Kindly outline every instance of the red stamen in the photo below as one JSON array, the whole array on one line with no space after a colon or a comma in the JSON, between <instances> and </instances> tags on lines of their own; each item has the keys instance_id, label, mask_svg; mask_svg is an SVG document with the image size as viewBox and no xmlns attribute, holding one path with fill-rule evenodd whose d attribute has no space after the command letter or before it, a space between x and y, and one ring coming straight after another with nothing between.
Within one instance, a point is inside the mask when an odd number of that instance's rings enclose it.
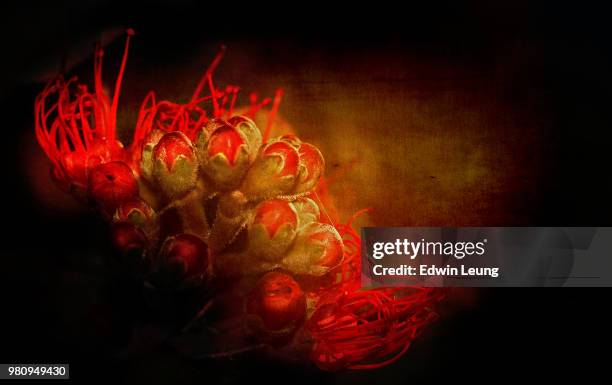
<instances>
[{"instance_id":1,"label":"red stamen","mask_svg":"<svg viewBox=\"0 0 612 385\"><path fill-rule=\"evenodd\" d=\"M232 96L230 106L228 112L228 118L233 116L233 112L235 104L239 90L240 90L239 87L234 86L233 88L232 86Z\"/></svg>"},{"instance_id":2,"label":"red stamen","mask_svg":"<svg viewBox=\"0 0 612 385\"><path fill-rule=\"evenodd\" d=\"M214 71L219 64L225 51L226 47L223 45L221 45L218 52L215 56L212 62L209 66L204 73L193 94L191 100L192 104L196 99L198 99L201 92L203 88L205 83L209 81L209 78L211 78Z\"/></svg>"},{"instance_id":3,"label":"red stamen","mask_svg":"<svg viewBox=\"0 0 612 385\"><path fill-rule=\"evenodd\" d=\"M336 369L340 367L347 367L353 369L371 369L390 364L400 358L421 329L435 318L435 314L430 310L430 306L441 298L436 290L429 288L383 288L371 290L347 292L319 306L305 326L315 340L315 344L312 357L316 364L325 369Z\"/></svg>"},{"instance_id":4,"label":"red stamen","mask_svg":"<svg viewBox=\"0 0 612 385\"><path fill-rule=\"evenodd\" d=\"M283 89L277 89L274 98L273 104L268 116L268 120L263 137L263 143L267 142L273 124L281 101L281 99L284 93Z\"/></svg>"},{"instance_id":5,"label":"red stamen","mask_svg":"<svg viewBox=\"0 0 612 385\"><path fill-rule=\"evenodd\" d=\"M127 36L120 68L116 81L112 103L110 115L110 121L113 125L110 131L109 139L114 141L116 133L116 129L117 109L123 75L125 70L129 49L130 38L134 35L134 30L129 28L126 32Z\"/></svg>"}]
</instances>

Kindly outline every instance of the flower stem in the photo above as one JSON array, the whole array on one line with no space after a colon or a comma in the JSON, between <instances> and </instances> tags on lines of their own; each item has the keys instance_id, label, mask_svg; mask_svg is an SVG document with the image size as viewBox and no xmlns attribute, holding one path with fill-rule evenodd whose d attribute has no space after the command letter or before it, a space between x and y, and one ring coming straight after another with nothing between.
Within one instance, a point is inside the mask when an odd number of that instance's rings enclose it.
<instances>
[{"instance_id":1,"label":"flower stem","mask_svg":"<svg viewBox=\"0 0 612 385\"><path fill-rule=\"evenodd\" d=\"M181 219L182 225L185 233L189 233L201 237L205 242L209 237L210 227L207 221L203 200L203 190L196 188L186 196L174 204Z\"/></svg>"}]
</instances>

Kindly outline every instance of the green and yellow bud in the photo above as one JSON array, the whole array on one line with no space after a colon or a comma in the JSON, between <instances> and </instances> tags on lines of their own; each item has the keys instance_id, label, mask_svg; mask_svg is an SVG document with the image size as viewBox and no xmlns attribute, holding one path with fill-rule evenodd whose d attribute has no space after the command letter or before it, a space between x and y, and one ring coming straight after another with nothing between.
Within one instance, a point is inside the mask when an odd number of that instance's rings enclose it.
<instances>
[{"instance_id":1,"label":"green and yellow bud","mask_svg":"<svg viewBox=\"0 0 612 385\"><path fill-rule=\"evenodd\" d=\"M164 135L153 149L152 159L153 163L153 179L165 196L170 199L180 198L195 188L198 177L198 164L194 150L191 142L187 136L180 132L172 132Z\"/></svg>"},{"instance_id":2,"label":"green and yellow bud","mask_svg":"<svg viewBox=\"0 0 612 385\"><path fill-rule=\"evenodd\" d=\"M253 221L249 227L248 233L249 239L249 252L257 258L269 261L277 261L283 258L286 252L295 238L298 224L298 217L293 207L289 202L277 199L272 199L259 204L255 210Z\"/></svg>"},{"instance_id":3,"label":"green and yellow bud","mask_svg":"<svg viewBox=\"0 0 612 385\"><path fill-rule=\"evenodd\" d=\"M160 139L164 136L164 132L157 129L153 129L148 135L145 139L142 148L140 163L140 175L148 181L153 181L153 151Z\"/></svg>"},{"instance_id":4,"label":"green and yellow bud","mask_svg":"<svg viewBox=\"0 0 612 385\"><path fill-rule=\"evenodd\" d=\"M211 120L198 134L196 145L202 171L217 189L224 191L232 190L238 187L242 181L249 167L255 159L261 144L261 135L259 130L251 120L245 117L237 116L227 121L216 119Z\"/></svg>"},{"instance_id":5,"label":"green and yellow bud","mask_svg":"<svg viewBox=\"0 0 612 385\"><path fill-rule=\"evenodd\" d=\"M320 209L315 201L307 197L301 197L292 202L294 208L298 215L299 228L301 228L312 222L318 222L320 218Z\"/></svg>"},{"instance_id":6,"label":"green and yellow bud","mask_svg":"<svg viewBox=\"0 0 612 385\"><path fill-rule=\"evenodd\" d=\"M263 148L260 155L249 170L243 183L241 189L251 200L261 200L281 195L291 194L297 182L299 167L299 155L297 150L289 143L282 141L276 141L267 144Z\"/></svg>"},{"instance_id":7,"label":"green and yellow bud","mask_svg":"<svg viewBox=\"0 0 612 385\"><path fill-rule=\"evenodd\" d=\"M317 222L312 222L301 229L287 255L282 261L281 265L295 274L304 275L322 276L340 264L343 259L343 244L342 239L335 228L330 225Z\"/></svg>"}]
</instances>

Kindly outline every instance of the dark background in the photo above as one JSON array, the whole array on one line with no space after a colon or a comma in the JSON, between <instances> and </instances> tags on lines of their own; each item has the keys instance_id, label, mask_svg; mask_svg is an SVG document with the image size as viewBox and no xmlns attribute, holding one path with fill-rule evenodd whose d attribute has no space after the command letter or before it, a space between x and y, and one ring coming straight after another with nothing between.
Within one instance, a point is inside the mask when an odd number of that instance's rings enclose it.
<instances>
[{"instance_id":1,"label":"dark background","mask_svg":"<svg viewBox=\"0 0 612 385\"><path fill-rule=\"evenodd\" d=\"M443 379L462 381L550 381L577 374L585 382L604 370L610 333L609 289L501 289L464 293L442 311L442 317L397 364L376 371L327 373L249 358L212 364L183 359L161 343L125 357L116 356L130 338L132 318L139 314L128 290L104 280L105 260L111 253L104 223L45 184L48 169L34 142L32 119L33 100L47 79L61 69L91 74L91 44L100 37L108 41L107 57L119 59L122 39L112 40L128 25L137 31L128 70L123 101L133 109L149 87L139 82L149 80L171 95L196 74L221 41L263 69L265 82L247 81L247 85L270 91L286 78L274 78L275 71L342 74L341 80L357 83L378 75L383 83L400 89L440 83L445 90L499 89L500 114L512 114L515 125L526 125L545 157L523 158L523 147L504 149L522 168L538 170L523 177L520 172L499 200L494 194L476 196L486 200L485 212L469 217L469 224L496 225L610 226L612 209L609 169L611 64L608 11L596 3L529 2L525 1L407 3L404 7L376 2L361 5L356 3L336 9L312 3L199 5L189 2L161 2L127 5L117 1L2 4L0 33L2 50L0 78L2 123L1 157L3 214L0 289L2 293L1 362L70 362L73 379L121 379L126 381L224 383L254 381L257 376L268 382L407 383L438 382ZM373 218L380 224L468 224L459 219L424 214L418 218ZM325 96L315 93L299 95L306 115L310 104L325 103ZM397 77L394 72L409 60L418 71L413 78ZM233 56L227 75L239 78L241 56ZM521 142L520 131L499 129L499 137L510 136ZM499 65L500 60L513 60L514 66Z\"/></svg>"}]
</instances>

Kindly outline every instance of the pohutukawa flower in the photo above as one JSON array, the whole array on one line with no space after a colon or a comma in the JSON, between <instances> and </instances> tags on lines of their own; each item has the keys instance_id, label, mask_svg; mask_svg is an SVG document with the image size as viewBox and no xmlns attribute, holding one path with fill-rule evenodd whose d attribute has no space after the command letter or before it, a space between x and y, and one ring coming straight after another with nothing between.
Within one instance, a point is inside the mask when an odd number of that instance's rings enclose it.
<instances>
[{"instance_id":1,"label":"pohutukawa flower","mask_svg":"<svg viewBox=\"0 0 612 385\"><path fill-rule=\"evenodd\" d=\"M122 159L124 154L123 147L116 139L116 118L118 102L122 79L125 68L130 38L133 34L133 30L128 30L123 60L117 76L113 95L109 98L102 85L102 63L103 51L100 47L96 48L94 64L94 90L90 92L87 86L76 82L76 77L66 80L61 76L49 83L37 97L35 103L35 124L37 140L54 165L54 179L60 182L60 186L80 196L86 191L90 170L99 164Z\"/></svg>"},{"instance_id":2,"label":"pohutukawa flower","mask_svg":"<svg viewBox=\"0 0 612 385\"><path fill-rule=\"evenodd\" d=\"M323 275L341 263L343 259L343 244L342 239L335 228L333 226L317 222L313 222L300 229L291 249L282 261L283 266L293 272L299 274L319 276Z\"/></svg>"},{"instance_id":3,"label":"pohutukawa flower","mask_svg":"<svg viewBox=\"0 0 612 385\"><path fill-rule=\"evenodd\" d=\"M248 299L247 306L247 311L251 317L254 317L260 320L266 330L277 331L295 327L297 323L303 319L306 313L306 300L303 292L299 285L292 277L287 274L278 272L269 272L260 279Z\"/></svg>"},{"instance_id":4,"label":"pohutukawa flower","mask_svg":"<svg viewBox=\"0 0 612 385\"><path fill-rule=\"evenodd\" d=\"M192 143L186 135L180 132L172 132L164 135L155 146L153 150L153 178L165 195L171 199L179 198L193 189L196 185L198 173L198 164Z\"/></svg>"},{"instance_id":5,"label":"pohutukawa flower","mask_svg":"<svg viewBox=\"0 0 612 385\"><path fill-rule=\"evenodd\" d=\"M138 185L135 177L131 169L126 163L119 161L114 161L101 164L95 167L89 172L88 195L103 211L109 215L113 215L118 206L122 203L138 194Z\"/></svg>"},{"instance_id":6,"label":"pohutukawa flower","mask_svg":"<svg viewBox=\"0 0 612 385\"><path fill-rule=\"evenodd\" d=\"M197 283L201 281L207 273L209 261L208 248L206 244L197 236L190 234L179 234L167 238L162 246L159 255L157 270L154 277L155 283L168 287L174 287L178 285L185 284Z\"/></svg>"},{"instance_id":7,"label":"pohutukawa flower","mask_svg":"<svg viewBox=\"0 0 612 385\"><path fill-rule=\"evenodd\" d=\"M407 348L419 329L431 320L430 305L437 301L431 289L419 289L421 294L404 295L390 288L359 291L360 257L360 239L349 223L334 227L319 222L325 199L324 183L320 183L325 166L323 157L317 148L290 134L268 142L269 136L294 131L286 124L278 124L277 116L282 90L267 99L251 93L247 107L236 106L239 87L233 86L219 87L212 79L223 53L221 49L199 81L190 99L180 102L159 99L153 91L148 93L139 110L130 145L125 148L117 139L117 117L121 85L127 59L129 41L134 31L128 30L124 53L112 95L107 94L102 83L102 48L96 49L92 92L74 77L67 80L60 77L47 85L35 100L35 136L52 164L52 178L64 189L79 197L88 197L108 216L114 215L111 227L112 244L123 254L122 260L138 267L153 268L150 281L160 288L193 288L215 272L224 279L206 280L215 291L238 288L238 292L223 293L217 304L234 295L244 298L244 289L252 283L251 278L267 272L256 284L246 301L246 319L264 341L285 348L285 352L303 351L303 340L293 338L301 326L312 352L311 357L319 367L330 369L345 367L360 369L383 366L396 360ZM233 115L237 110L261 122L262 133L250 119ZM323 199L311 200L309 195L317 187Z\"/></svg>"},{"instance_id":8,"label":"pohutukawa flower","mask_svg":"<svg viewBox=\"0 0 612 385\"><path fill-rule=\"evenodd\" d=\"M225 191L234 189L238 187L249 167L256 158L261 142L261 134L259 130L251 120L245 117L236 116L226 121L216 119L212 120L200 131L196 144L200 158L202 170L206 176L210 178L217 188Z\"/></svg>"},{"instance_id":9,"label":"pohutukawa flower","mask_svg":"<svg viewBox=\"0 0 612 385\"><path fill-rule=\"evenodd\" d=\"M116 249L124 255L131 255L137 257L142 257L147 247L147 238L142 230L130 223L126 222L116 222L111 225L111 239Z\"/></svg>"},{"instance_id":10,"label":"pohutukawa flower","mask_svg":"<svg viewBox=\"0 0 612 385\"><path fill-rule=\"evenodd\" d=\"M275 196L289 194L293 189L297 180L299 168L299 155L296 149L289 143L282 141L275 141L264 146L259 157L253 164L247 174L241 189L248 196L254 200L264 199Z\"/></svg>"},{"instance_id":11,"label":"pohutukawa flower","mask_svg":"<svg viewBox=\"0 0 612 385\"><path fill-rule=\"evenodd\" d=\"M154 210L143 200L138 197L132 197L119 205L114 215L113 220L119 222L129 222L139 227L143 227L155 214Z\"/></svg>"},{"instance_id":12,"label":"pohutukawa flower","mask_svg":"<svg viewBox=\"0 0 612 385\"><path fill-rule=\"evenodd\" d=\"M289 202L277 199L272 199L261 203L256 207L254 220L248 230L249 240L248 246L250 251L255 257L271 261L276 261L282 258L289 247L295 238L298 224L298 218L297 214Z\"/></svg>"},{"instance_id":13,"label":"pohutukawa flower","mask_svg":"<svg viewBox=\"0 0 612 385\"><path fill-rule=\"evenodd\" d=\"M318 206L315 201L307 197L301 197L292 202L292 204L296 211L298 215L299 223L299 227L303 227L308 224L312 222L318 222L320 218L320 210Z\"/></svg>"}]
</instances>

